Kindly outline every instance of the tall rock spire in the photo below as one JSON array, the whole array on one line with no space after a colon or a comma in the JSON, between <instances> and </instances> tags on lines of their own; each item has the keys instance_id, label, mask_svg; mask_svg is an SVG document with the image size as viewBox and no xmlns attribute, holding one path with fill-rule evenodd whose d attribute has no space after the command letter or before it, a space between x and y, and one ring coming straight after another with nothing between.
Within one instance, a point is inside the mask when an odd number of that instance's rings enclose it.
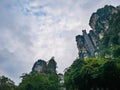
<instances>
[{"instance_id":1,"label":"tall rock spire","mask_svg":"<svg viewBox=\"0 0 120 90\"><path fill-rule=\"evenodd\" d=\"M76 36L77 48L78 46L79 53L79 57L84 58L84 59L90 57L90 56L94 56L95 49L92 41L89 36L86 32L86 30L81 31L83 32L83 35L80 35Z\"/></svg>"}]
</instances>

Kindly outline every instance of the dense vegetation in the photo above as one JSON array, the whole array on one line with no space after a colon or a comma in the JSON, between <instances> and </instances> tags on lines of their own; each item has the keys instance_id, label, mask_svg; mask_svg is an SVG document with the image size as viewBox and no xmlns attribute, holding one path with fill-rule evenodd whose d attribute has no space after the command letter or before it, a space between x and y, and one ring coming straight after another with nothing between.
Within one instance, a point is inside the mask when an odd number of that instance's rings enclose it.
<instances>
[{"instance_id":1,"label":"dense vegetation","mask_svg":"<svg viewBox=\"0 0 120 90\"><path fill-rule=\"evenodd\" d=\"M23 78L21 84L20 82L19 86L15 86L14 82L6 77L2 76L0 79L0 90L60 90L60 87L59 78L57 74L53 72L49 73L51 74L39 73L29 74L25 74Z\"/></svg>"},{"instance_id":2,"label":"dense vegetation","mask_svg":"<svg viewBox=\"0 0 120 90\"><path fill-rule=\"evenodd\" d=\"M100 40L101 44L100 49L100 56L97 58L89 58L86 60L84 60L80 58L75 60L72 65L68 68L66 69L64 77L65 84L66 90L95 90L99 89L106 90L119 90L120 88L120 12L118 9L118 12L112 15L112 17L110 21L109 22L109 31L108 31L104 33L104 37Z\"/></svg>"},{"instance_id":3,"label":"dense vegetation","mask_svg":"<svg viewBox=\"0 0 120 90\"><path fill-rule=\"evenodd\" d=\"M15 90L16 87L13 81L10 79L4 76L0 76L0 90Z\"/></svg>"},{"instance_id":4,"label":"dense vegetation","mask_svg":"<svg viewBox=\"0 0 120 90\"><path fill-rule=\"evenodd\" d=\"M67 90L76 90L74 89L83 90L91 90L93 88L95 90L97 90L97 88L104 88L104 89L108 88L110 90L119 90L120 86L119 87L120 79L120 58L112 59L108 58L110 59L96 58L90 58L86 60L78 59L76 59L73 63L68 69L65 73L64 79L65 81L65 85Z\"/></svg>"},{"instance_id":5,"label":"dense vegetation","mask_svg":"<svg viewBox=\"0 0 120 90\"><path fill-rule=\"evenodd\" d=\"M59 81L58 76L56 73L47 74L43 73L33 73L35 74L30 74L25 76L22 81L22 84L21 82L17 89L18 90L59 90L59 84L60 86L58 79Z\"/></svg>"},{"instance_id":6,"label":"dense vegetation","mask_svg":"<svg viewBox=\"0 0 120 90\"><path fill-rule=\"evenodd\" d=\"M101 41L102 44L100 49L101 51L101 57L105 56L112 57L119 57L120 55L120 11L119 9L118 13L112 15L112 18L109 23L110 23L109 31L105 33L105 34Z\"/></svg>"}]
</instances>

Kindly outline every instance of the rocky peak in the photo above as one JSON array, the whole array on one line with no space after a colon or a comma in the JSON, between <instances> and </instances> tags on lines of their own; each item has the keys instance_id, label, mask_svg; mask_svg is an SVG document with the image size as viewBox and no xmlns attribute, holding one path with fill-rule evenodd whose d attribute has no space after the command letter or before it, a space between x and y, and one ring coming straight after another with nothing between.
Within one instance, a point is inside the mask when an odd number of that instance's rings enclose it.
<instances>
[{"instance_id":1,"label":"rocky peak","mask_svg":"<svg viewBox=\"0 0 120 90\"><path fill-rule=\"evenodd\" d=\"M95 49L90 37L87 33L86 30L81 31L83 32L83 35L80 35L76 36L77 48L78 46L79 53L79 57L86 58L88 58L90 56L94 56L94 53Z\"/></svg>"},{"instance_id":2,"label":"rocky peak","mask_svg":"<svg viewBox=\"0 0 120 90\"><path fill-rule=\"evenodd\" d=\"M104 6L104 7L97 10L97 12L93 13L89 21L89 24L92 29L93 29L94 33L99 34L103 34L101 33L108 31L109 25L109 21L110 21L113 14L117 13L118 9L110 5L108 5ZM99 38L101 38L100 35L99 36Z\"/></svg>"},{"instance_id":3,"label":"rocky peak","mask_svg":"<svg viewBox=\"0 0 120 90\"><path fill-rule=\"evenodd\" d=\"M95 12L94 12L90 18L89 22L90 28L91 26L92 30L90 30L88 34L87 34L85 30L83 30L83 35L80 35L76 36L77 48L78 46L79 53L79 57L85 58L93 56L98 57L99 55L99 51L103 48L101 47L103 43L104 42L101 42L105 34L106 36L110 31L111 26L109 25L111 25L111 21L114 15L118 13L119 13L120 7L120 6L114 7L110 5L105 5L104 7L99 9Z\"/></svg>"},{"instance_id":4,"label":"rocky peak","mask_svg":"<svg viewBox=\"0 0 120 90\"><path fill-rule=\"evenodd\" d=\"M54 61L54 57L52 57L49 61L47 66L50 72L51 71L56 72L57 64L55 60Z\"/></svg>"},{"instance_id":5,"label":"rocky peak","mask_svg":"<svg viewBox=\"0 0 120 90\"><path fill-rule=\"evenodd\" d=\"M116 7L118 8L116 9L120 10L120 5Z\"/></svg>"},{"instance_id":6,"label":"rocky peak","mask_svg":"<svg viewBox=\"0 0 120 90\"><path fill-rule=\"evenodd\" d=\"M44 72L46 68L46 64L47 65L45 61L41 59L40 59L34 63L32 70L32 72Z\"/></svg>"},{"instance_id":7,"label":"rocky peak","mask_svg":"<svg viewBox=\"0 0 120 90\"><path fill-rule=\"evenodd\" d=\"M48 62L48 63L44 60L40 59L35 62L32 68L32 73L36 73L35 72L39 73L43 72L42 73L55 72L56 72L57 64L55 60L54 61L54 57L52 57Z\"/></svg>"}]
</instances>

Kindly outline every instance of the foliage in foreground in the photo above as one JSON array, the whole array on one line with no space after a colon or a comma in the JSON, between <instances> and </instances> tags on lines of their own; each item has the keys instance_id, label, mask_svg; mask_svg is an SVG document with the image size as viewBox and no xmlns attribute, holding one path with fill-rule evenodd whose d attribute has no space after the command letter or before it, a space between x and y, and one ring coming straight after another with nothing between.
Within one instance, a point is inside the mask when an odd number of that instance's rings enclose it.
<instances>
[{"instance_id":1,"label":"foliage in foreground","mask_svg":"<svg viewBox=\"0 0 120 90\"><path fill-rule=\"evenodd\" d=\"M21 83L17 86L15 86L14 82L6 77L2 76L0 78L0 90L60 90L59 78L57 74L53 72L49 73L51 74L39 73L29 74L25 74L24 78L23 78Z\"/></svg>"},{"instance_id":2,"label":"foliage in foreground","mask_svg":"<svg viewBox=\"0 0 120 90\"><path fill-rule=\"evenodd\" d=\"M91 90L89 89L94 88L96 90L97 90L96 88L104 88L104 89L108 88L108 90L112 90L111 89L115 90L119 90L120 86L119 87L120 79L120 58L112 59L108 58L110 59L94 58L90 58L86 60L85 61L81 59L76 59L69 69L66 71L64 76L65 84L67 90L76 90L74 89L83 90Z\"/></svg>"},{"instance_id":3,"label":"foliage in foreground","mask_svg":"<svg viewBox=\"0 0 120 90\"><path fill-rule=\"evenodd\" d=\"M10 79L4 76L0 76L0 90L15 90L16 87L15 86L14 82Z\"/></svg>"},{"instance_id":4,"label":"foliage in foreground","mask_svg":"<svg viewBox=\"0 0 120 90\"><path fill-rule=\"evenodd\" d=\"M44 73L33 73L35 74L30 74L25 76L22 81L22 83L20 83L19 87L18 85L18 90L59 90L59 83L57 74L55 73L48 74L48 75Z\"/></svg>"}]
</instances>

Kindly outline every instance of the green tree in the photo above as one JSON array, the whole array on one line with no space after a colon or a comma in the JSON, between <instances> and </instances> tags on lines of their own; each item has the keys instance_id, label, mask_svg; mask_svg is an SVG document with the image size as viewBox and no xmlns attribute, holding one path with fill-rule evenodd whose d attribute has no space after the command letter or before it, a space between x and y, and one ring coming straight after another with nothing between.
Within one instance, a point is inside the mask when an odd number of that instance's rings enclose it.
<instances>
[{"instance_id":1,"label":"green tree","mask_svg":"<svg viewBox=\"0 0 120 90\"><path fill-rule=\"evenodd\" d=\"M44 73L31 73L33 74L29 74L25 77L24 77L22 81L18 87L18 90L59 90L59 86L58 75L55 73L46 74Z\"/></svg>"},{"instance_id":2,"label":"green tree","mask_svg":"<svg viewBox=\"0 0 120 90\"><path fill-rule=\"evenodd\" d=\"M115 61L111 60L107 61L103 66L103 73L104 81L102 82L105 82L106 87L110 89L108 90L112 90L116 89L117 85L117 84L116 80L117 81L120 79L119 76L120 71L119 71Z\"/></svg>"},{"instance_id":3,"label":"green tree","mask_svg":"<svg viewBox=\"0 0 120 90\"><path fill-rule=\"evenodd\" d=\"M16 87L13 81L10 79L4 76L0 76L0 90L15 90L15 86Z\"/></svg>"},{"instance_id":4,"label":"green tree","mask_svg":"<svg viewBox=\"0 0 120 90\"><path fill-rule=\"evenodd\" d=\"M19 86L18 85L18 90L49 90L47 89L49 85L49 81L46 75L45 74L33 73L35 74L30 74L28 75L24 78L23 79Z\"/></svg>"},{"instance_id":5,"label":"green tree","mask_svg":"<svg viewBox=\"0 0 120 90\"><path fill-rule=\"evenodd\" d=\"M116 57L120 57L120 46L115 46L117 47L113 47L112 51L113 57L118 58Z\"/></svg>"},{"instance_id":6,"label":"green tree","mask_svg":"<svg viewBox=\"0 0 120 90\"><path fill-rule=\"evenodd\" d=\"M120 79L120 58L115 59L107 58L108 59L100 58L88 58L87 60L83 61L83 62L82 64L80 60L75 60L68 70L66 71L64 76L65 84L67 90L76 90L74 89L83 90L90 90L92 89L97 90L98 88L101 89L107 89L108 87L108 90L119 90L120 86L119 87Z\"/></svg>"},{"instance_id":7,"label":"green tree","mask_svg":"<svg viewBox=\"0 0 120 90\"><path fill-rule=\"evenodd\" d=\"M70 67L65 71L64 78L65 83L64 83L67 90L72 90L80 88L79 87L80 81L81 83L81 79L80 76L81 78L80 74L80 70L84 64L84 63L83 59L76 59Z\"/></svg>"}]
</instances>

